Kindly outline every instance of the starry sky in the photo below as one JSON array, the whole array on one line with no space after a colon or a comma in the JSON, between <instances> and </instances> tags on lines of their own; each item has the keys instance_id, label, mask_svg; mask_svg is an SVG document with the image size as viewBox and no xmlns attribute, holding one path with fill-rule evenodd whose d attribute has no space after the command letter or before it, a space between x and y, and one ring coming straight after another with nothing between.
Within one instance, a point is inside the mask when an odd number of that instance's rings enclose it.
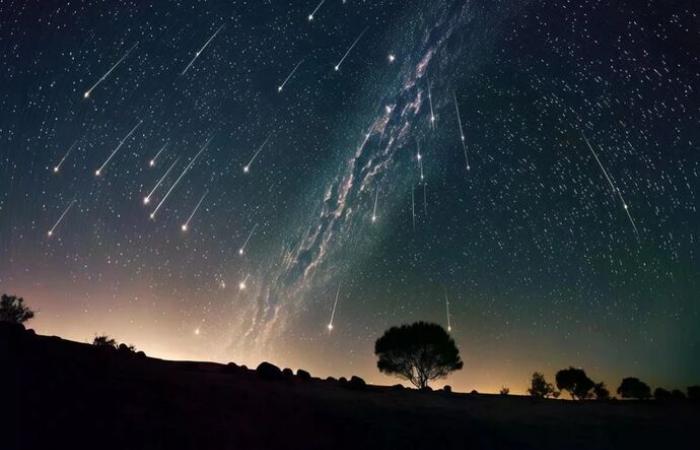
<instances>
[{"instance_id":1,"label":"starry sky","mask_svg":"<svg viewBox=\"0 0 700 450\"><path fill-rule=\"evenodd\" d=\"M700 284L698 190L700 173L700 21L694 1L574 1L264 0L256 1L0 2L0 290L21 296L39 313L30 325L39 332L87 342L103 332L157 357L238 362L254 366L263 360L324 376L359 375L375 383L394 383L376 370L372 344L390 326L423 319L450 326L466 367L447 380L457 389L523 392L534 370L548 374L574 364L615 389L623 376L637 376L657 387L680 388L700 381Z\"/></svg>"}]
</instances>

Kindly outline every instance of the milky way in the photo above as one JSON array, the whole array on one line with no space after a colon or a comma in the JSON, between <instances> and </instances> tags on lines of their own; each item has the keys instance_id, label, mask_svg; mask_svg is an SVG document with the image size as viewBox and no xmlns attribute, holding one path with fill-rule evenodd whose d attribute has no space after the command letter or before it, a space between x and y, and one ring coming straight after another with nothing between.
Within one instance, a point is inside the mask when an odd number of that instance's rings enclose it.
<instances>
[{"instance_id":1,"label":"milky way","mask_svg":"<svg viewBox=\"0 0 700 450\"><path fill-rule=\"evenodd\" d=\"M488 390L506 384L519 392L530 374L577 364L612 385L628 374L677 388L700 379L699 284L697 191L700 166L698 11L692 1L672 3L524 2L412 1L340 2L306 1L102 4L1 6L0 167L0 287L23 297L37 309L36 330L86 341L102 331L163 357L232 360L255 364L262 359L336 376L353 373L384 382L373 367L372 344L386 327L408 321L431 320L451 328L466 365L452 384Z\"/></svg>"}]
</instances>

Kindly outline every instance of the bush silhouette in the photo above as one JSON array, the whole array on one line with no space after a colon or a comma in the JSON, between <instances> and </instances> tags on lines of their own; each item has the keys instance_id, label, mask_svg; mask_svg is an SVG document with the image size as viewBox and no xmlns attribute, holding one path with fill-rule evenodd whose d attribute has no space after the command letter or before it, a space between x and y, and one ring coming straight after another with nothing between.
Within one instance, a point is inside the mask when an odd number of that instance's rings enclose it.
<instances>
[{"instance_id":1,"label":"bush silhouette","mask_svg":"<svg viewBox=\"0 0 700 450\"><path fill-rule=\"evenodd\" d=\"M552 396L554 398L555 390L552 384L547 382L543 374L538 372L534 372L532 376L530 389L529 387L527 391L532 397L539 398L546 398Z\"/></svg>"},{"instance_id":2,"label":"bush silhouette","mask_svg":"<svg viewBox=\"0 0 700 450\"><path fill-rule=\"evenodd\" d=\"M361 378L357 376L352 376L347 385L348 388L353 389L360 390L365 388L366 386L366 382Z\"/></svg>"},{"instance_id":3,"label":"bush silhouette","mask_svg":"<svg viewBox=\"0 0 700 450\"><path fill-rule=\"evenodd\" d=\"M375 343L375 353L378 357L377 367L381 372L399 377L407 380L420 389L427 387L430 381L446 377L450 372L461 369L463 365L454 341L441 325L423 322L417 322L410 325L389 328Z\"/></svg>"},{"instance_id":4,"label":"bush silhouette","mask_svg":"<svg viewBox=\"0 0 700 450\"><path fill-rule=\"evenodd\" d=\"M296 373L297 377L301 379L303 381L308 381L311 379L311 375L310 374L308 371L302 369L298 369Z\"/></svg>"},{"instance_id":5,"label":"bush silhouette","mask_svg":"<svg viewBox=\"0 0 700 450\"><path fill-rule=\"evenodd\" d=\"M568 391L573 399L583 400L591 397L593 388L595 387L595 383L587 376L584 370L572 367L567 368L569 369L563 369L558 372L555 377L557 388L560 390L564 390Z\"/></svg>"},{"instance_id":6,"label":"bush silhouette","mask_svg":"<svg viewBox=\"0 0 700 450\"><path fill-rule=\"evenodd\" d=\"M24 300L23 298L12 295L3 294L0 300L0 322L7 322L21 324L33 318L34 316L34 312L24 304Z\"/></svg>"},{"instance_id":7,"label":"bush silhouette","mask_svg":"<svg viewBox=\"0 0 700 450\"><path fill-rule=\"evenodd\" d=\"M509 395L510 390L509 388L504 386L500 389L499 394L505 396Z\"/></svg>"},{"instance_id":8,"label":"bush silhouette","mask_svg":"<svg viewBox=\"0 0 700 450\"><path fill-rule=\"evenodd\" d=\"M651 389L647 384L634 377L628 377L623 379L620 386L618 387L617 392L622 398L647 399L651 397Z\"/></svg>"},{"instance_id":9,"label":"bush silhouette","mask_svg":"<svg viewBox=\"0 0 700 450\"><path fill-rule=\"evenodd\" d=\"M593 388L593 392L597 400L609 400L610 398L610 393L609 391L603 382L600 382L595 384Z\"/></svg>"},{"instance_id":10,"label":"bush silhouette","mask_svg":"<svg viewBox=\"0 0 700 450\"><path fill-rule=\"evenodd\" d=\"M659 387L658 387L654 390L653 395L656 400L667 400L672 398L672 396L671 392L666 389Z\"/></svg>"},{"instance_id":11,"label":"bush silhouette","mask_svg":"<svg viewBox=\"0 0 700 450\"><path fill-rule=\"evenodd\" d=\"M117 346L117 342L112 338L106 335L100 335L95 337L93 340L93 345L101 347L105 347L116 348Z\"/></svg>"}]
</instances>

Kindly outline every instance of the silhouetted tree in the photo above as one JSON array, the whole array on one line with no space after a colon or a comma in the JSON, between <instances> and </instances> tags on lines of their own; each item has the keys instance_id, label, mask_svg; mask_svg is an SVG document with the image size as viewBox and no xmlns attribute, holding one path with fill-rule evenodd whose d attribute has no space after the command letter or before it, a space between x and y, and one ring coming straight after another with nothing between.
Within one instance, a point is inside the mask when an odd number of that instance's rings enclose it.
<instances>
[{"instance_id":1,"label":"silhouetted tree","mask_svg":"<svg viewBox=\"0 0 700 450\"><path fill-rule=\"evenodd\" d=\"M564 390L568 391L573 399L583 400L589 398L592 394L591 392L595 385L595 383L588 377L583 369L571 367L570 368L560 370L555 376L557 388L560 390Z\"/></svg>"},{"instance_id":2,"label":"silhouetted tree","mask_svg":"<svg viewBox=\"0 0 700 450\"><path fill-rule=\"evenodd\" d=\"M106 335L100 335L95 337L93 340L93 345L103 347L107 347L116 348L117 344L117 342L112 338Z\"/></svg>"},{"instance_id":3,"label":"silhouetted tree","mask_svg":"<svg viewBox=\"0 0 700 450\"><path fill-rule=\"evenodd\" d=\"M538 372L534 372L532 376L531 383L531 387L527 390L529 394L533 397L540 398L544 398L548 397L553 396L555 390L552 384L547 382L543 374Z\"/></svg>"},{"instance_id":4,"label":"silhouetted tree","mask_svg":"<svg viewBox=\"0 0 700 450\"><path fill-rule=\"evenodd\" d=\"M672 396L671 392L666 389L659 387L658 387L654 390L653 395L656 400L667 400L672 398Z\"/></svg>"},{"instance_id":5,"label":"silhouetted tree","mask_svg":"<svg viewBox=\"0 0 700 450\"><path fill-rule=\"evenodd\" d=\"M429 381L447 376L450 372L461 369L463 365L459 355L459 351L454 341L441 325L423 322L419 322L390 328L375 342L375 353L378 357L377 367L383 373L396 375L409 381L417 387L422 389L428 386Z\"/></svg>"},{"instance_id":6,"label":"silhouetted tree","mask_svg":"<svg viewBox=\"0 0 700 450\"><path fill-rule=\"evenodd\" d=\"M597 400L609 400L610 398L610 393L609 391L603 382L600 382L595 384L593 388L593 392Z\"/></svg>"},{"instance_id":7,"label":"silhouetted tree","mask_svg":"<svg viewBox=\"0 0 700 450\"><path fill-rule=\"evenodd\" d=\"M617 393L623 398L647 399L651 397L651 389L647 384L634 377L627 377L622 380L621 385L617 388Z\"/></svg>"},{"instance_id":8,"label":"silhouetted tree","mask_svg":"<svg viewBox=\"0 0 700 450\"><path fill-rule=\"evenodd\" d=\"M499 394L502 395L506 396L509 395L510 390L509 388L505 386L500 389Z\"/></svg>"},{"instance_id":9,"label":"silhouetted tree","mask_svg":"<svg viewBox=\"0 0 700 450\"><path fill-rule=\"evenodd\" d=\"M3 294L0 300L0 321L21 324L33 318L34 316L34 312L24 304L24 300L23 298L12 295Z\"/></svg>"},{"instance_id":10,"label":"silhouetted tree","mask_svg":"<svg viewBox=\"0 0 700 450\"><path fill-rule=\"evenodd\" d=\"M696 401L700 401L700 385L697 385L693 386L688 386L687 389L687 397L689 400Z\"/></svg>"}]
</instances>

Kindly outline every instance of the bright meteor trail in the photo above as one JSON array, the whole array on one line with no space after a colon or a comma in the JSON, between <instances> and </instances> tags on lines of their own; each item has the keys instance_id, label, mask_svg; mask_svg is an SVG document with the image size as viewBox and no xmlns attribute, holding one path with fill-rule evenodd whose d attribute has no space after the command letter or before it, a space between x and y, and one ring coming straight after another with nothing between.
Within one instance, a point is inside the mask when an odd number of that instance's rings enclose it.
<instances>
[{"instance_id":1,"label":"bright meteor trail","mask_svg":"<svg viewBox=\"0 0 700 450\"><path fill-rule=\"evenodd\" d=\"M195 54L195 55L189 63L181 73L181 75L185 75L186 73L196 60L201 54L209 44L218 34L222 29L223 29L224 25L223 23L212 35L205 43Z\"/></svg>"},{"instance_id":2,"label":"bright meteor trail","mask_svg":"<svg viewBox=\"0 0 700 450\"><path fill-rule=\"evenodd\" d=\"M194 209L186 221L181 227L182 231L187 231L189 227L189 224L192 219L196 213L209 191L207 190L206 190L199 200Z\"/></svg>"},{"instance_id":3,"label":"bright meteor trail","mask_svg":"<svg viewBox=\"0 0 700 450\"><path fill-rule=\"evenodd\" d=\"M248 243L252 237L258 225L259 224L255 224L253 228L252 228L243 244L239 249L239 255L243 255L245 253L245 249Z\"/></svg>"},{"instance_id":4,"label":"bright meteor trail","mask_svg":"<svg viewBox=\"0 0 700 450\"><path fill-rule=\"evenodd\" d=\"M63 163L69 155L75 146L78 144L79 140L76 140L70 147L58 163L58 164L53 167L53 171L54 173L58 173Z\"/></svg>"},{"instance_id":5,"label":"bright meteor trail","mask_svg":"<svg viewBox=\"0 0 700 450\"><path fill-rule=\"evenodd\" d=\"M179 156L171 165L166 171L164 174L159 180L154 187L146 197L144 197L143 201L146 205L150 203L150 199L159 186L160 186L171 171L175 166L179 160Z\"/></svg>"},{"instance_id":6,"label":"bright meteor trail","mask_svg":"<svg viewBox=\"0 0 700 450\"><path fill-rule=\"evenodd\" d=\"M448 333L452 331L451 322L450 310L449 306L449 302L447 294L447 290L445 288L444 293L444 294L446 309L447 329Z\"/></svg>"},{"instance_id":7,"label":"bright meteor trail","mask_svg":"<svg viewBox=\"0 0 700 450\"><path fill-rule=\"evenodd\" d=\"M85 99L89 98L93 90L111 74L116 68L131 52L138 44L138 41L102 76L99 80L84 93L84 97Z\"/></svg>"},{"instance_id":8,"label":"bright meteor trail","mask_svg":"<svg viewBox=\"0 0 700 450\"><path fill-rule=\"evenodd\" d=\"M281 85L278 86L278 92L282 92L282 91L287 83L297 70L304 61L304 59L301 59L289 74L286 78Z\"/></svg>"},{"instance_id":9,"label":"bright meteor trail","mask_svg":"<svg viewBox=\"0 0 700 450\"><path fill-rule=\"evenodd\" d=\"M47 233L48 237L52 237L54 233L55 230L62 221L65 216L71 208L75 202L77 200L73 199L65 209L58 219L55 223Z\"/></svg>"},{"instance_id":10,"label":"bright meteor trail","mask_svg":"<svg viewBox=\"0 0 700 450\"><path fill-rule=\"evenodd\" d=\"M149 161L149 165L150 167L154 167L159 156L167 147L168 145L167 141L159 150L153 158Z\"/></svg>"},{"instance_id":11,"label":"bright meteor trail","mask_svg":"<svg viewBox=\"0 0 700 450\"><path fill-rule=\"evenodd\" d=\"M96 170L95 175L100 176L102 172L109 162L116 154L126 141L136 130L144 121L140 120L125 137L120 141L118 145L113 151L103 164Z\"/></svg>"},{"instance_id":12,"label":"bright meteor trail","mask_svg":"<svg viewBox=\"0 0 700 450\"><path fill-rule=\"evenodd\" d=\"M333 324L337 306L339 300L339 296L341 285L339 284L336 294L333 306L331 315L330 320L327 326L329 332L333 330L334 326Z\"/></svg>"},{"instance_id":13,"label":"bright meteor trail","mask_svg":"<svg viewBox=\"0 0 700 450\"><path fill-rule=\"evenodd\" d=\"M155 209L150 215L150 219L154 219L158 211L167 199L168 197L181 180L187 173L194 164L203 151L204 152L213 138L213 136L211 136L202 147L199 152L195 155L172 185L165 195L161 200Z\"/></svg>"},{"instance_id":14,"label":"bright meteor trail","mask_svg":"<svg viewBox=\"0 0 700 450\"><path fill-rule=\"evenodd\" d=\"M459 106L457 100L456 94L453 90L453 98L459 126L460 136L461 146L462 144L465 159L467 172L470 170L470 166L465 139Z\"/></svg>"},{"instance_id":15,"label":"bright meteor trail","mask_svg":"<svg viewBox=\"0 0 700 450\"><path fill-rule=\"evenodd\" d=\"M270 133L265 140L251 158L248 163L244 166L243 171L244 173L248 173L250 171L250 167L259 154L263 149L273 134L275 132L270 132Z\"/></svg>"},{"instance_id":16,"label":"bright meteor trail","mask_svg":"<svg viewBox=\"0 0 700 450\"><path fill-rule=\"evenodd\" d=\"M308 15L308 21L313 21L314 17L314 16L316 13L321 7L325 2L325 0L321 0L320 2L312 12L312 13Z\"/></svg>"},{"instance_id":17,"label":"bright meteor trail","mask_svg":"<svg viewBox=\"0 0 700 450\"><path fill-rule=\"evenodd\" d=\"M625 201L622 195L620 190L614 184L611 178L604 167L597 154L592 147L586 136L582 130L582 135L588 147L595 159L608 183L614 194L616 194L623 206L623 208L634 230L636 236L639 241L639 233L635 222L629 210L628 204Z\"/></svg>"},{"instance_id":18,"label":"bright meteor trail","mask_svg":"<svg viewBox=\"0 0 700 450\"><path fill-rule=\"evenodd\" d=\"M352 44L348 49L340 60L334 67L334 71L339 71L342 64L349 54L359 41L367 30L369 30L367 26L358 36Z\"/></svg>"}]
</instances>

